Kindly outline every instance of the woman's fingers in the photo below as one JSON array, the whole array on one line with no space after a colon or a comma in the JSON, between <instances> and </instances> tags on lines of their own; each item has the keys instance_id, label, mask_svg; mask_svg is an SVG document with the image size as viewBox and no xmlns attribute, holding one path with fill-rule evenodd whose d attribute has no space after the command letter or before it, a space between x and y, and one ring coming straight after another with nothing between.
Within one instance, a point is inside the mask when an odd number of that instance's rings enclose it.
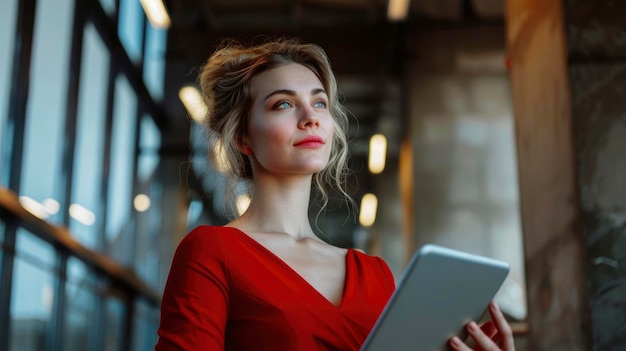
<instances>
[{"instance_id":1,"label":"woman's fingers","mask_svg":"<svg viewBox=\"0 0 626 351\"><path fill-rule=\"evenodd\" d=\"M467 330L476 343L476 350L493 351L501 350L493 339L489 336L485 334L475 322L470 322L467 326Z\"/></svg>"},{"instance_id":2,"label":"woman's fingers","mask_svg":"<svg viewBox=\"0 0 626 351\"><path fill-rule=\"evenodd\" d=\"M475 322L468 323L467 328L470 335L476 344L475 351L515 351L514 344L511 328L497 305L493 301L489 306L489 312L491 316L491 320L479 327ZM469 347L457 337L450 338L450 345L454 350L463 351L472 351Z\"/></svg>"},{"instance_id":3,"label":"woman's fingers","mask_svg":"<svg viewBox=\"0 0 626 351\"><path fill-rule=\"evenodd\" d=\"M489 306L489 312L491 316L491 319L495 325L498 332L498 336L501 343L501 347L503 351L515 351L514 342L512 331L509 325L501 311L495 302L491 302Z\"/></svg>"},{"instance_id":4,"label":"woman's fingers","mask_svg":"<svg viewBox=\"0 0 626 351\"><path fill-rule=\"evenodd\" d=\"M458 338L458 337L455 336L450 339L450 345L454 350L461 351L472 351L465 343Z\"/></svg>"},{"instance_id":5,"label":"woman's fingers","mask_svg":"<svg viewBox=\"0 0 626 351\"><path fill-rule=\"evenodd\" d=\"M475 340L476 344L475 351L486 351L499 350L496 344L490 339L498 332L493 324L488 325L487 323L480 327L474 322L470 322L466 327L471 337ZM457 337L453 337L450 341L450 345L456 350L463 351L467 351L472 349L468 346Z\"/></svg>"},{"instance_id":6,"label":"woman's fingers","mask_svg":"<svg viewBox=\"0 0 626 351\"><path fill-rule=\"evenodd\" d=\"M495 325L492 320L490 320L483 324L482 324L480 328L484 334L494 341L497 345L499 337L497 335L497 329ZM485 351L482 347L478 346L473 350L476 351Z\"/></svg>"},{"instance_id":7,"label":"woman's fingers","mask_svg":"<svg viewBox=\"0 0 626 351\"><path fill-rule=\"evenodd\" d=\"M491 320L488 321L481 325L481 329L488 337L492 338L497 332L498 331L493 321Z\"/></svg>"}]
</instances>

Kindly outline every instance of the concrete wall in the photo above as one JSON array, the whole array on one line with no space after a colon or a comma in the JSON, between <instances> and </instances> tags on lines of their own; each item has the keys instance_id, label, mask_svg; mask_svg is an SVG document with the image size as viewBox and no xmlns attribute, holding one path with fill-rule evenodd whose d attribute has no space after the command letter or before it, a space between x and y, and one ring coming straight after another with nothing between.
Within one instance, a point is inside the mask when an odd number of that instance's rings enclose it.
<instances>
[{"instance_id":1,"label":"concrete wall","mask_svg":"<svg viewBox=\"0 0 626 351\"><path fill-rule=\"evenodd\" d=\"M442 29L415 28L408 36L407 50L412 58L408 64L407 82L408 112L410 121L409 136L412 147L412 213L408 220L413 231L412 245L414 249L430 242L507 261L511 264L511 273L496 299L509 315L522 321L526 318L525 275L518 201L518 188L512 111L508 75L505 66L505 38L503 25Z\"/></svg>"}]
</instances>

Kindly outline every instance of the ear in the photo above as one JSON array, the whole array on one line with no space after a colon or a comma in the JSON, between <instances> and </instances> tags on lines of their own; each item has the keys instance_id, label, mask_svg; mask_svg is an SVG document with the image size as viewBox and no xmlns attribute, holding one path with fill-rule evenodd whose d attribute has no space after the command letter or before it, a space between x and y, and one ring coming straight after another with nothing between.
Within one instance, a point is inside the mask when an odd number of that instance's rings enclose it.
<instances>
[{"instance_id":1,"label":"ear","mask_svg":"<svg viewBox=\"0 0 626 351\"><path fill-rule=\"evenodd\" d=\"M249 147L247 142L245 141L247 140L241 140L237 142L237 146L239 150L239 151L245 155L251 155L252 153L252 149Z\"/></svg>"}]
</instances>

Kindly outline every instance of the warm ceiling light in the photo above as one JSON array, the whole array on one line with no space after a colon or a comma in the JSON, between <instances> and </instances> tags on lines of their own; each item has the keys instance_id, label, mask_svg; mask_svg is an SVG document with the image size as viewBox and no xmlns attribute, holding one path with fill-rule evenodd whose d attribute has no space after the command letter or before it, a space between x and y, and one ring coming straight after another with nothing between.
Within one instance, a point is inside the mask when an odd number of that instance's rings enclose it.
<instances>
[{"instance_id":1,"label":"warm ceiling light","mask_svg":"<svg viewBox=\"0 0 626 351\"><path fill-rule=\"evenodd\" d=\"M59 202L53 199L50 198L43 200L42 204L47 212L51 215L57 214L60 209L60 206Z\"/></svg>"},{"instance_id":2,"label":"warm ceiling light","mask_svg":"<svg viewBox=\"0 0 626 351\"><path fill-rule=\"evenodd\" d=\"M381 134L376 134L371 137L369 147L369 152L368 167L371 173L376 174L381 173L385 167L386 157L387 141L385 136Z\"/></svg>"},{"instance_id":3,"label":"warm ceiling light","mask_svg":"<svg viewBox=\"0 0 626 351\"><path fill-rule=\"evenodd\" d=\"M44 205L33 199L27 196L20 196L19 201L20 205L27 211L32 214L41 219L46 219L49 215L49 214Z\"/></svg>"},{"instance_id":4,"label":"warm ceiling light","mask_svg":"<svg viewBox=\"0 0 626 351\"><path fill-rule=\"evenodd\" d=\"M153 27L158 28L168 28L171 23L169 15L163 2L163 0L140 0L140 2L148 19Z\"/></svg>"},{"instance_id":5,"label":"warm ceiling light","mask_svg":"<svg viewBox=\"0 0 626 351\"><path fill-rule=\"evenodd\" d=\"M373 225L376 219L377 205L378 201L376 195L369 193L364 195L361 201L359 220L360 224L364 227L369 227Z\"/></svg>"},{"instance_id":6,"label":"warm ceiling light","mask_svg":"<svg viewBox=\"0 0 626 351\"><path fill-rule=\"evenodd\" d=\"M95 222L95 215L93 212L79 204L71 204L69 207L69 213L72 218L81 223L87 226L93 225Z\"/></svg>"},{"instance_id":7,"label":"warm ceiling light","mask_svg":"<svg viewBox=\"0 0 626 351\"><path fill-rule=\"evenodd\" d=\"M150 207L151 203L150 197L144 194L137 194L134 199L133 204L135 208L138 212L143 212L147 211Z\"/></svg>"},{"instance_id":8,"label":"warm ceiling light","mask_svg":"<svg viewBox=\"0 0 626 351\"><path fill-rule=\"evenodd\" d=\"M388 5L387 14L389 21L400 21L405 20L408 14L409 7L410 3L410 0L389 0Z\"/></svg>"},{"instance_id":9,"label":"warm ceiling light","mask_svg":"<svg viewBox=\"0 0 626 351\"><path fill-rule=\"evenodd\" d=\"M207 108L198 89L192 86L185 86L179 90L179 97L188 112L195 122L202 123L205 117L207 110Z\"/></svg>"}]
</instances>

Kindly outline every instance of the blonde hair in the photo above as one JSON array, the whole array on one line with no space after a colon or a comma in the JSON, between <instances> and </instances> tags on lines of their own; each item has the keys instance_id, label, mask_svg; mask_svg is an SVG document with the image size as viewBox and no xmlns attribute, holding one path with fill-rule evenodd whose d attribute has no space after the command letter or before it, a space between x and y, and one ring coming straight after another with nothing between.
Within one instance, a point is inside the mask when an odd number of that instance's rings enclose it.
<instances>
[{"instance_id":1,"label":"blonde hair","mask_svg":"<svg viewBox=\"0 0 626 351\"><path fill-rule=\"evenodd\" d=\"M354 205L353 200L346 191L345 185L348 174L347 160L349 155L347 134L348 117L345 109L338 100L337 84L328 58L324 50L316 44L302 43L293 39L281 39L254 46L248 47L236 42L226 42L209 58L202 68L199 77L203 98L208 108L204 126L209 128L217 142L211 144L219 146L210 153L214 163L221 162L234 185L242 179L251 179L253 175L250 163L246 156L241 153L238 147L248 131L247 127L253 98L250 87L252 79L261 72L292 63L300 64L310 69L319 79L327 93L329 101L329 108L334 121L334 132L329 162L323 170L313 175L313 184L322 197L321 211L325 208L329 201L329 191L333 189L338 191L349 205Z\"/></svg>"}]
</instances>

